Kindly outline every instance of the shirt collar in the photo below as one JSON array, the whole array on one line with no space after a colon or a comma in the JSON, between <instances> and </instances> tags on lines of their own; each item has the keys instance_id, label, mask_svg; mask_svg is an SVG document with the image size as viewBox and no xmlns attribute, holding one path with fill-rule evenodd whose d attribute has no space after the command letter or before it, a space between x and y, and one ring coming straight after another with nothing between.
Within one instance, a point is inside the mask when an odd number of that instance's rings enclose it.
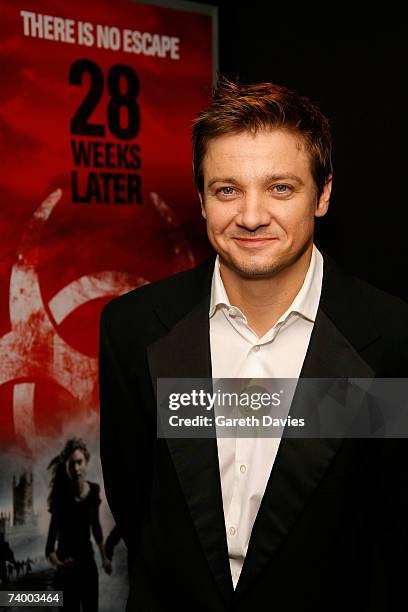
<instances>
[{"instance_id":1,"label":"shirt collar","mask_svg":"<svg viewBox=\"0 0 408 612\"><path fill-rule=\"evenodd\" d=\"M296 313L313 322L314 322L316 317L320 298L323 274L323 258L319 250L313 245L312 253L309 267L302 286L300 290L287 310L279 319L278 322L282 322L292 313ZM218 307L231 307L220 273L219 256L217 255L215 262L211 288L211 296L209 314L210 319L214 314Z\"/></svg>"}]
</instances>

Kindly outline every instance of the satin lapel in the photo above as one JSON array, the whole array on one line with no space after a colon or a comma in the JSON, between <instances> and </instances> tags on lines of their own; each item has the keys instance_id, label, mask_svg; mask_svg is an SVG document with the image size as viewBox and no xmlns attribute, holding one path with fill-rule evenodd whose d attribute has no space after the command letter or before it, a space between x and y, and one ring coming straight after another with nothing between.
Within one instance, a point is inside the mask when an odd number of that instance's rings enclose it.
<instances>
[{"instance_id":1,"label":"satin lapel","mask_svg":"<svg viewBox=\"0 0 408 612\"><path fill-rule=\"evenodd\" d=\"M207 439L166 439L167 444L196 529L207 559L217 583L227 602L232 598L233 590L228 558L218 460L217 442L215 437ZM154 388L156 393L156 378L211 378L211 358L209 338L209 295L192 310L173 326L167 334L148 347L148 361Z\"/></svg>"},{"instance_id":2,"label":"satin lapel","mask_svg":"<svg viewBox=\"0 0 408 612\"><path fill-rule=\"evenodd\" d=\"M278 549L324 474L342 442L342 438L332 439L300 439L282 438L278 452L253 529L242 572L236 590L237 595L245 591ZM329 317L319 308L314 327L300 377L315 378L371 378L375 375L372 370ZM365 341L374 340L376 335L366 329ZM299 398L296 394L291 408L291 414Z\"/></svg>"}]
</instances>

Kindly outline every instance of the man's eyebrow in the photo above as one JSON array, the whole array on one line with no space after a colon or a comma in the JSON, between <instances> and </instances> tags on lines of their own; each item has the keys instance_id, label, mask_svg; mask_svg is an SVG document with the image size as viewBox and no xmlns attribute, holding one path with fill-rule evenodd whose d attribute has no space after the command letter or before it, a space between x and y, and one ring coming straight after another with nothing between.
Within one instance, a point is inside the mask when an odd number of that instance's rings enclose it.
<instances>
[{"instance_id":1,"label":"man's eyebrow","mask_svg":"<svg viewBox=\"0 0 408 612\"><path fill-rule=\"evenodd\" d=\"M267 175L263 179L263 183L265 184L278 181L290 180L297 183L298 185L303 186L304 182L300 177L292 173L279 173L281 172ZM225 183L229 183L234 185L238 185L239 181L233 177L214 177L207 183L207 188L209 188L218 182Z\"/></svg>"},{"instance_id":2,"label":"man's eyebrow","mask_svg":"<svg viewBox=\"0 0 408 612\"><path fill-rule=\"evenodd\" d=\"M304 185L304 182L299 176L292 173L288 173L284 172L286 173L274 173L266 176L264 180L265 183L267 183L279 181L290 180L299 184L300 185Z\"/></svg>"},{"instance_id":3,"label":"man's eyebrow","mask_svg":"<svg viewBox=\"0 0 408 612\"><path fill-rule=\"evenodd\" d=\"M208 188L218 182L227 183L231 183L235 185L236 185L240 184L238 180L232 177L214 177L208 182L207 187Z\"/></svg>"}]
</instances>

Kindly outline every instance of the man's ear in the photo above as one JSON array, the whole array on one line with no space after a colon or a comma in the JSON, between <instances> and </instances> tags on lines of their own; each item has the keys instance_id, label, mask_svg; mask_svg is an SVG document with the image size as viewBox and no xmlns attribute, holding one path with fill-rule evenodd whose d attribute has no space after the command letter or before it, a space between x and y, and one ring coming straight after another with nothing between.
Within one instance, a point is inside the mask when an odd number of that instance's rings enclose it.
<instances>
[{"instance_id":1,"label":"man's ear","mask_svg":"<svg viewBox=\"0 0 408 612\"><path fill-rule=\"evenodd\" d=\"M203 196L201 192L198 192L198 194L200 201L201 209L201 213L204 219L206 219L207 218L204 203Z\"/></svg>"},{"instance_id":2,"label":"man's ear","mask_svg":"<svg viewBox=\"0 0 408 612\"><path fill-rule=\"evenodd\" d=\"M315 217L322 217L327 213L330 201L331 192L332 188L332 180L334 176L330 175L327 180L324 186L321 194L318 200L315 212Z\"/></svg>"}]
</instances>

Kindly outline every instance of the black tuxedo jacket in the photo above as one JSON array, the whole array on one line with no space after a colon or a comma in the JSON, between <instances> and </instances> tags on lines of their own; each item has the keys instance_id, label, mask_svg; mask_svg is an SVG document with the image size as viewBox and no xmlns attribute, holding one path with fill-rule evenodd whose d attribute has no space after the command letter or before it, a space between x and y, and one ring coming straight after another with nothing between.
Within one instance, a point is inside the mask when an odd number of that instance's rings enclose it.
<instances>
[{"instance_id":1,"label":"black tuxedo jacket","mask_svg":"<svg viewBox=\"0 0 408 612\"><path fill-rule=\"evenodd\" d=\"M127 544L132 562L128 612L167 611L216 612L262 610L331 612L339 610L382 611L405 609L408 598L405 594L408 502L408 442L404 439L282 439L253 530L243 569L235 592L230 575L216 443L216 439L156 439L156 377L211 377L211 363L208 315L214 256L196 268L135 290L110 302L103 311L101 322L100 355L101 454L106 494L113 514ZM350 276L325 255L322 292L319 308L302 370L301 377L407 377L408 368L408 305Z\"/></svg>"}]
</instances>

